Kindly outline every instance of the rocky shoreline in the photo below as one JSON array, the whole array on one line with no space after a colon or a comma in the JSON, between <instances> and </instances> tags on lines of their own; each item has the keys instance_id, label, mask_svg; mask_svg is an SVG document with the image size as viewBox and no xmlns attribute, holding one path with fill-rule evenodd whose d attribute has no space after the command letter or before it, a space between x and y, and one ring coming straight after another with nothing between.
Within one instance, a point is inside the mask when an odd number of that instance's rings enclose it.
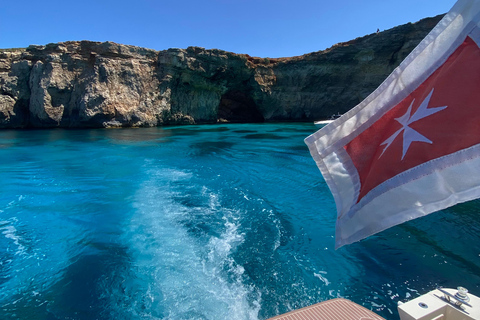
<instances>
[{"instance_id":1,"label":"rocky shoreline","mask_svg":"<svg viewBox=\"0 0 480 320\"><path fill-rule=\"evenodd\" d=\"M326 118L337 112L343 113L355 106L374 90L430 31L443 16L437 16L338 44L328 49L296 57L271 59L251 57L215 49L209 50L197 47L159 51L108 42L73 41L18 49L0 50L0 128L29 128L132 127L229 122L312 121Z\"/></svg>"}]
</instances>

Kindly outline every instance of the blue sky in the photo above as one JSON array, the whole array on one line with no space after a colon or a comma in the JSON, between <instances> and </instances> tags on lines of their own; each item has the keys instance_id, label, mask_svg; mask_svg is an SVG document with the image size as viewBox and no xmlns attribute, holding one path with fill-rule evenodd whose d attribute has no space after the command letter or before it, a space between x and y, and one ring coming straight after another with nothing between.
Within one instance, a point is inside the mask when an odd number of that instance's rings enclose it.
<instances>
[{"instance_id":1,"label":"blue sky","mask_svg":"<svg viewBox=\"0 0 480 320\"><path fill-rule=\"evenodd\" d=\"M150 0L125 1L121 0L85 0L79 1L57 0L34 1L30 0L5 0L0 7L0 48L26 47L31 44L43 44L73 40L109 41L160 50L171 48L185 48L189 46L199 46L209 49L214 48L261 57L288 57L325 49L339 42L343 42L375 32L377 28L381 30L447 12L455 4L454 0L302 0Z\"/></svg>"}]
</instances>

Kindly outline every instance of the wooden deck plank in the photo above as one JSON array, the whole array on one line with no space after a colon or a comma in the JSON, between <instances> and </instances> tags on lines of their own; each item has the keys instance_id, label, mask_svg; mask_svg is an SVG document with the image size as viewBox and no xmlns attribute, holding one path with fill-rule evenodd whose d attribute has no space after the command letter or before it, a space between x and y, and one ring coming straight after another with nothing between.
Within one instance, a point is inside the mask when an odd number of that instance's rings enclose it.
<instances>
[{"instance_id":1,"label":"wooden deck plank","mask_svg":"<svg viewBox=\"0 0 480 320\"><path fill-rule=\"evenodd\" d=\"M319 303L283 314L269 319L270 320L386 320L373 312L349 300L338 298Z\"/></svg>"}]
</instances>

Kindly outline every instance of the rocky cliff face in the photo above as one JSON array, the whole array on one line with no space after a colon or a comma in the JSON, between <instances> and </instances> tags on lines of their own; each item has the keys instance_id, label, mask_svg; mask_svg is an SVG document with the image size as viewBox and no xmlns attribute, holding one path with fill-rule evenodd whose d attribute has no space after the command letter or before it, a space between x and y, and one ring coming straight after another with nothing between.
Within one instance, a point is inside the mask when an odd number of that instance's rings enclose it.
<instances>
[{"instance_id":1,"label":"rocky cliff face","mask_svg":"<svg viewBox=\"0 0 480 320\"><path fill-rule=\"evenodd\" d=\"M108 42L102 43L84 41L32 46L22 50L0 50L0 128L53 127L110 127L229 122L292 121L312 121L328 117L335 112L343 113L356 105L378 86L435 25L442 17L438 16L336 45L329 49L297 57L276 59L258 58L217 50L207 50L195 47L158 51Z\"/></svg>"}]
</instances>

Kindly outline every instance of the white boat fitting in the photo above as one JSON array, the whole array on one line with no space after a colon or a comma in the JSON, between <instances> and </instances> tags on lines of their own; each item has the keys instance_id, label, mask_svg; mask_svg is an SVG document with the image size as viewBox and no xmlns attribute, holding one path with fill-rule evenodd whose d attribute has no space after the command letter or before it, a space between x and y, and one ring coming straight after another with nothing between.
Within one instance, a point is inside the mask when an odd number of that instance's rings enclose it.
<instances>
[{"instance_id":1,"label":"white boat fitting","mask_svg":"<svg viewBox=\"0 0 480 320\"><path fill-rule=\"evenodd\" d=\"M468 293L468 290L462 287L458 287L457 290L453 289L448 289L438 288L405 303L399 303L398 310L401 320L476 320L480 319L480 298Z\"/></svg>"}]
</instances>

